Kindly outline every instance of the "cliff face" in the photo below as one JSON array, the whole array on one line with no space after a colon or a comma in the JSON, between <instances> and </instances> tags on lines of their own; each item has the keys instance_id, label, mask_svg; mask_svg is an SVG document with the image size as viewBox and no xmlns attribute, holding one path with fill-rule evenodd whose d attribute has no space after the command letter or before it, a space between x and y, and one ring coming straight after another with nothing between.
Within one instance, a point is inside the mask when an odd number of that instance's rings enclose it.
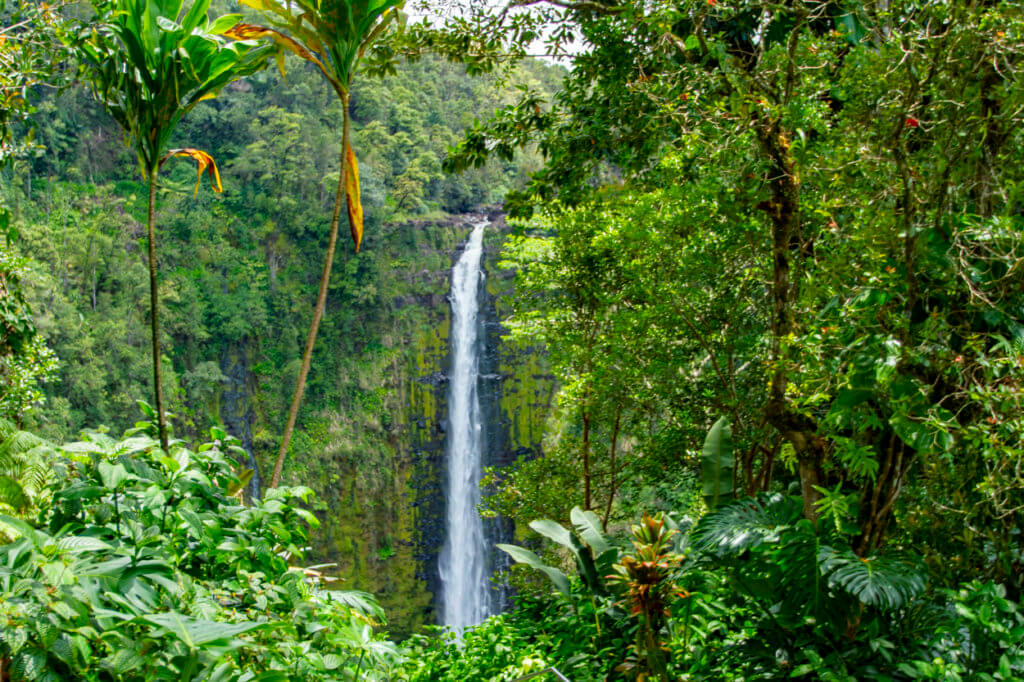
<instances>
[{"instance_id":1,"label":"cliff face","mask_svg":"<svg viewBox=\"0 0 1024 682\"><path fill-rule=\"evenodd\" d=\"M317 516L322 520L306 564L336 562L340 589L359 589L374 593L385 608L393 635L400 637L436 621L435 598L439 589L437 559L445 534L444 462L449 360L450 270L469 232L472 215L444 221L408 224L390 230L383 257L401 266L391 273L395 294L388 309L375 312L372 326L360 330L366 344L342 366L346 375L332 378L348 386L337 409L324 410L305 421L286 469L285 483L308 485L317 492ZM481 297L481 315L485 330L480 389L486 422L486 466L503 466L518 457L538 454L552 384L539 351L513 349L501 340L502 297L511 292L512 275L497 268L500 245L508 228L498 215L488 228L484 261L487 282ZM268 444L261 442L262 405L269 390L281 391L280 385L252 379L244 348L235 350L220 363L226 386L220 401L222 420L262 462L269 462ZM507 522L489 519L487 532L494 541L510 538L512 529ZM325 325L346 323L341 315L325 319ZM498 551L493 559L500 564L505 556Z\"/></svg>"}]
</instances>

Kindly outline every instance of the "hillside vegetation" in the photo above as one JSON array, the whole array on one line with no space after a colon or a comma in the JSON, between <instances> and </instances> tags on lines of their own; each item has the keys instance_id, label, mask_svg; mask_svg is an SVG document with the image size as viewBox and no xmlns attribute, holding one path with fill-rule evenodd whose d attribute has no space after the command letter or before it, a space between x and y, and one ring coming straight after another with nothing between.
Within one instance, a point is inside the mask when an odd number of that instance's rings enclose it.
<instances>
[{"instance_id":1,"label":"hillside vegetation","mask_svg":"<svg viewBox=\"0 0 1024 682\"><path fill-rule=\"evenodd\" d=\"M1024 9L1019 2L716 1L468 3L455 15L426 3L436 25L403 22L389 0L256 0L239 4L201 0L98 0L52 7L26 2L4 5L0 217L6 247L0 261L0 619L0 679L435 680L1014 680L1024 677L1024 281L1021 264L1024 223ZM448 272L472 211L499 212L486 241L486 296L491 376L502 388L493 422L504 451L487 476L482 514L511 521L509 540L492 548L516 564L503 576L516 590L513 608L459 634L431 628L443 440ZM330 228L341 224L360 252L339 243L304 398L293 399ZM280 486L268 485L291 405L300 407ZM151 396L166 400L170 440ZM526 57L543 51L571 69Z\"/></svg>"}]
</instances>

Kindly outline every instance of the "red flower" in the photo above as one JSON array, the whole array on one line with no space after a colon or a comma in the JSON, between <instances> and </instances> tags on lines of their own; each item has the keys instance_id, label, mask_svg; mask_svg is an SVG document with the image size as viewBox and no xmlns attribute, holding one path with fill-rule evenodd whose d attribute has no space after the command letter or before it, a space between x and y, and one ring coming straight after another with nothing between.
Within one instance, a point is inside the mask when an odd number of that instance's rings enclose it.
<instances>
[{"instance_id":1,"label":"red flower","mask_svg":"<svg viewBox=\"0 0 1024 682\"><path fill-rule=\"evenodd\" d=\"M919 122L916 118L912 117L907 117L905 124L908 127L915 128L919 128Z\"/></svg>"}]
</instances>

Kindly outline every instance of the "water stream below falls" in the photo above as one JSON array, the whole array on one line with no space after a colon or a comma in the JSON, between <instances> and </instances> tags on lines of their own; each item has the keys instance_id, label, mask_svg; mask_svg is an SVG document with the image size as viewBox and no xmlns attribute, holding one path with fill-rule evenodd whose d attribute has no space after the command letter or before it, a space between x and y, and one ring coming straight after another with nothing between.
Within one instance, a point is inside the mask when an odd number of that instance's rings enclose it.
<instances>
[{"instance_id":1,"label":"water stream below falls","mask_svg":"<svg viewBox=\"0 0 1024 682\"><path fill-rule=\"evenodd\" d=\"M479 386L482 327L480 316L480 292L483 275L481 266L483 232L488 221L482 220L474 225L467 244L452 270L451 295L450 369L448 387L448 426L446 442L447 489L446 537L439 559L439 572L442 586L441 617L444 624L456 631L479 623L492 613L487 537L477 509L481 499L480 486L483 465L484 433Z\"/></svg>"}]
</instances>

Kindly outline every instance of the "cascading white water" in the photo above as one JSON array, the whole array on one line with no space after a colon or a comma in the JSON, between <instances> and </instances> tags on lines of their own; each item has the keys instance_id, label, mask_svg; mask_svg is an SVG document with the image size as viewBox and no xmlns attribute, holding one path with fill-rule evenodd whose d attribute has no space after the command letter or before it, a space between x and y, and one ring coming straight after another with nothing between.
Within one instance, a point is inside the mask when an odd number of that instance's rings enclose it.
<instances>
[{"instance_id":1,"label":"cascading white water","mask_svg":"<svg viewBox=\"0 0 1024 682\"><path fill-rule=\"evenodd\" d=\"M486 221L475 224L464 250L452 270L451 287L451 367L449 372L447 445L446 450L448 490L447 497L447 535L440 555L439 570L442 586L442 619L444 624L457 631L483 621L491 612L486 540L482 521L476 509L481 498L479 485L482 474L482 424L480 399L478 390L479 356L478 294L481 278L482 238Z\"/></svg>"}]
</instances>

